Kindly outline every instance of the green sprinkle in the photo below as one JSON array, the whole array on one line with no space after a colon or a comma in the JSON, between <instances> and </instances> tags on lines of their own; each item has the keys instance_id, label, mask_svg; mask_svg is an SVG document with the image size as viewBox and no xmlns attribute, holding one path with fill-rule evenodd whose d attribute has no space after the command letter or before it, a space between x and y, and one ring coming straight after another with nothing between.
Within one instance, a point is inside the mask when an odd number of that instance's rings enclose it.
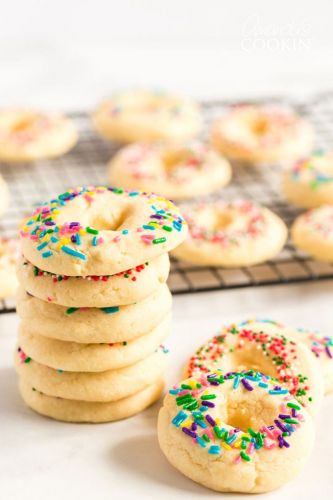
<instances>
[{"instance_id":1,"label":"green sprinkle","mask_svg":"<svg viewBox=\"0 0 333 500\"><path fill-rule=\"evenodd\" d=\"M295 419L291 418L288 418L284 419L284 422L291 424L299 424L299 421Z\"/></svg>"},{"instance_id":2,"label":"green sprinkle","mask_svg":"<svg viewBox=\"0 0 333 500\"><path fill-rule=\"evenodd\" d=\"M192 387L190 385L186 384L182 383L184 384L181 384L181 388L184 389L192 390Z\"/></svg>"},{"instance_id":3,"label":"green sprinkle","mask_svg":"<svg viewBox=\"0 0 333 500\"><path fill-rule=\"evenodd\" d=\"M202 437L206 442L210 442L210 439L206 433L205 432L202 436Z\"/></svg>"},{"instance_id":4,"label":"green sprinkle","mask_svg":"<svg viewBox=\"0 0 333 500\"><path fill-rule=\"evenodd\" d=\"M31 361L31 357L27 357L24 361L25 364L29 363Z\"/></svg>"},{"instance_id":5,"label":"green sprinkle","mask_svg":"<svg viewBox=\"0 0 333 500\"><path fill-rule=\"evenodd\" d=\"M164 237L160 237L162 238L159 238L152 240L152 243L155 244L160 244L166 242L166 238Z\"/></svg>"},{"instance_id":6,"label":"green sprinkle","mask_svg":"<svg viewBox=\"0 0 333 500\"><path fill-rule=\"evenodd\" d=\"M240 454L241 458L245 461L249 462L252 459L243 451L241 451Z\"/></svg>"},{"instance_id":7,"label":"green sprinkle","mask_svg":"<svg viewBox=\"0 0 333 500\"><path fill-rule=\"evenodd\" d=\"M172 232L172 227L165 225L161 227L164 228L162 229L168 232Z\"/></svg>"},{"instance_id":8,"label":"green sprinkle","mask_svg":"<svg viewBox=\"0 0 333 500\"><path fill-rule=\"evenodd\" d=\"M216 395L214 394L207 394L209 395L205 395L201 396L201 400L208 400L215 399L216 397Z\"/></svg>"},{"instance_id":9,"label":"green sprinkle","mask_svg":"<svg viewBox=\"0 0 333 500\"><path fill-rule=\"evenodd\" d=\"M73 313L78 310L80 309L76 307L70 307L72 308L68 308L66 311L66 314L69 315Z\"/></svg>"},{"instance_id":10,"label":"green sprinkle","mask_svg":"<svg viewBox=\"0 0 333 500\"><path fill-rule=\"evenodd\" d=\"M219 439L222 439L222 434L221 430L218 426L214 426L214 428L213 428L216 435Z\"/></svg>"},{"instance_id":11,"label":"green sprinkle","mask_svg":"<svg viewBox=\"0 0 333 500\"><path fill-rule=\"evenodd\" d=\"M94 234L94 235L98 235L99 233L99 231L88 226L87 228L86 226L86 229L87 233Z\"/></svg>"}]
</instances>

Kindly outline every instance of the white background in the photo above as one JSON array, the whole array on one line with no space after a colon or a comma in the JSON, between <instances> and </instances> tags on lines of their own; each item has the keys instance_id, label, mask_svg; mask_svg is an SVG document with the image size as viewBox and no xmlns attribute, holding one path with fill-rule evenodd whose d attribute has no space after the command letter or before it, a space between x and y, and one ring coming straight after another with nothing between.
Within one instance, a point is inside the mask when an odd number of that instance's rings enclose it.
<instances>
[{"instance_id":1,"label":"white background","mask_svg":"<svg viewBox=\"0 0 333 500\"><path fill-rule=\"evenodd\" d=\"M24 103L39 105L48 108L74 109L93 106L101 97L120 87L138 85L165 88L202 97L223 96L238 97L252 95L291 93L298 96L332 88L333 82L333 55L332 4L331 0L301 1L281 0L277 2L261 1L189 0L59 0L55 1L21 0L2 1L0 19L0 105Z\"/></svg>"},{"instance_id":2,"label":"white background","mask_svg":"<svg viewBox=\"0 0 333 500\"><path fill-rule=\"evenodd\" d=\"M207 99L217 97L239 98L251 96L286 94L301 98L322 91L333 89L333 56L332 1L268 1L176 0L160 1L60 0L54 1L2 0L0 14L0 106L26 104L52 109L91 109L101 97L122 87L145 86L167 89ZM132 420L99 426L77 426L50 421L35 414L25 407L19 397L12 361L17 325L17 316L7 315L0 319L0 496L3 500L22 499L120 499L145 498L175 499L212 498L218 496L184 478L169 466L158 449L156 438L156 406ZM202 341L215 333L221 323L243 319L254 315L274 318L294 325L316 327L330 333L332 321L332 282L314 284L195 295L174 298L175 324L170 341L170 371L168 383L175 381L185 360ZM314 452L302 475L283 489L263 497L272 499L332 499L332 397L326 399L317 423L318 434Z\"/></svg>"}]
</instances>

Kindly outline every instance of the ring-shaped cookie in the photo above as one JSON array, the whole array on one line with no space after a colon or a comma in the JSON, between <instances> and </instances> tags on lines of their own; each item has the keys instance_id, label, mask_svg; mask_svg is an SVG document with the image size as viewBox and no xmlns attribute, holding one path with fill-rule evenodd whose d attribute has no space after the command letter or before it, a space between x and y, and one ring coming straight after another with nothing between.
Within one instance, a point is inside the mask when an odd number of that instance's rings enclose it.
<instances>
[{"instance_id":1,"label":"ring-shaped cookie","mask_svg":"<svg viewBox=\"0 0 333 500\"><path fill-rule=\"evenodd\" d=\"M173 255L181 259L197 264L228 267L249 266L263 262L276 256L282 250L287 238L287 229L283 221L275 214L268 209L255 204L249 201L237 201L235 202L219 202L208 204L203 203L182 208L184 215L189 227L189 234L185 242L173 251Z\"/></svg>"},{"instance_id":2,"label":"ring-shaped cookie","mask_svg":"<svg viewBox=\"0 0 333 500\"><path fill-rule=\"evenodd\" d=\"M22 327L26 333L34 335L41 335L59 340L86 344L97 343L114 343L128 341L147 334L152 330L171 312L172 298L168 287L164 284L146 298L139 302L124 306L116 306L97 308L88 308L66 307L43 301L28 294L20 287L17 299L17 311L22 321Z\"/></svg>"},{"instance_id":3,"label":"ring-shaped cookie","mask_svg":"<svg viewBox=\"0 0 333 500\"><path fill-rule=\"evenodd\" d=\"M270 491L284 484L294 477L303 467L313 446L315 433L313 419L294 397L275 380L259 372L250 371L226 373L217 369L207 374L199 374L183 381L172 388L165 398L158 420L158 436L160 447L171 464L187 477L211 489L223 492L257 493Z\"/></svg>"},{"instance_id":4,"label":"ring-shaped cookie","mask_svg":"<svg viewBox=\"0 0 333 500\"><path fill-rule=\"evenodd\" d=\"M193 100L158 92L141 91L139 90L120 93L101 103L92 117L93 123L98 132L107 139L123 143L137 142L178 141L187 140L197 135L201 128L201 117L198 105Z\"/></svg>"},{"instance_id":5,"label":"ring-shaped cookie","mask_svg":"<svg viewBox=\"0 0 333 500\"><path fill-rule=\"evenodd\" d=\"M271 376L290 391L291 395L297 399L312 414L317 413L322 402L324 391L324 383L316 362L309 349L300 342L281 334L250 330L251 326L243 328L233 324L222 328L219 334L213 337L200 347L187 363L184 372L184 377L195 376L201 373L206 373L218 367L225 372L253 369Z\"/></svg>"},{"instance_id":6,"label":"ring-shaped cookie","mask_svg":"<svg viewBox=\"0 0 333 500\"><path fill-rule=\"evenodd\" d=\"M209 194L223 187L230 182L231 174L231 168L229 162L208 146L202 143L195 142L187 144L176 145L160 144L150 144L138 143L127 146L119 151L111 160L109 166L109 178L112 185L130 189L138 189L144 191L154 192L171 199L184 199Z\"/></svg>"},{"instance_id":7,"label":"ring-shaped cookie","mask_svg":"<svg viewBox=\"0 0 333 500\"><path fill-rule=\"evenodd\" d=\"M22 257L18 260L17 273L21 286L30 294L45 301L69 307L106 307L126 305L141 301L153 293L160 285L165 283L168 277L170 265L168 254L163 254L150 262L146 262L131 269L109 276L72 276L58 275L44 271L34 266Z\"/></svg>"},{"instance_id":8,"label":"ring-shaped cookie","mask_svg":"<svg viewBox=\"0 0 333 500\"><path fill-rule=\"evenodd\" d=\"M59 114L48 114L26 109L9 109L0 111L0 161L13 162L28 162L41 159L58 157L64 154L72 148L76 143L78 138L78 134L71 120L64 116Z\"/></svg>"},{"instance_id":9,"label":"ring-shaped cookie","mask_svg":"<svg viewBox=\"0 0 333 500\"><path fill-rule=\"evenodd\" d=\"M71 276L112 275L135 267L143 263L154 259L171 250L186 238L187 227L176 206L171 202L156 195L107 187L84 187L70 190L36 209L31 216L25 219L20 232L24 257L30 262L41 269L53 273Z\"/></svg>"},{"instance_id":10,"label":"ring-shaped cookie","mask_svg":"<svg viewBox=\"0 0 333 500\"><path fill-rule=\"evenodd\" d=\"M105 402L116 401L136 393L151 385L153 380L163 378L166 366L166 349L162 347L146 358L132 365L113 370L109 370L102 372L68 372L47 367L38 363L27 356L19 346L15 358L15 365L17 373L23 381L43 394L72 400L98 402Z\"/></svg>"},{"instance_id":11,"label":"ring-shaped cookie","mask_svg":"<svg viewBox=\"0 0 333 500\"><path fill-rule=\"evenodd\" d=\"M313 131L311 126L303 119L298 116L292 111L272 106L250 105L242 105L234 108L214 124L211 133L212 143L216 149L229 158L250 163L277 163L281 161L294 160L307 154L311 151L313 144Z\"/></svg>"}]
</instances>

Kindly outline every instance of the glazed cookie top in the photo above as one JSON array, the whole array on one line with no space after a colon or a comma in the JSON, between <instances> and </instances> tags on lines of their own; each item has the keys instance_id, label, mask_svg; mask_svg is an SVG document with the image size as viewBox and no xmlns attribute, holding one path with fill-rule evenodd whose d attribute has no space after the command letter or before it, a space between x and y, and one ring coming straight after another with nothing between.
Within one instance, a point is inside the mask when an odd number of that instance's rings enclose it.
<instances>
[{"instance_id":1,"label":"glazed cookie top","mask_svg":"<svg viewBox=\"0 0 333 500\"><path fill-rule=\"evenodd\" d=\"M313 236L315 232L322 237L330 242L333 242L333 206L329 205L325 205L320 207L310 210L305 213L297 218L294 224L300 224L304 225L304 229L309 230Z\"/></svg>"},{"instance_id":2,"label":"glazed cookie top","mask_svg":"<svg viewBox=\"0 0 333 500\"><path fill-rule=\"evenodd\" d=\"M220 120L216 125L217 129L221 131L224 139L239 148L250 152L257 149L266 150L284 145L286 141L290 142L297 137L300 131L300 127L308 129L308 125L297 115L291 110L275 106L264 105L260 106L250 105L241 105L235 107Z\"/></svg>"},{"instance_id":3,"label":"glazed cookie top","mask_svg":"<svg viewBox=\"0 0 333 500\"><path fill-rule=\"evenodd\" d=\"M228 327L223 327L220 333L201 346L190 359L185 370L187 376L196 376L202 373L207 373L215 366L219 366L222 360L236 356L234 364L238 366L242 364L249 368L262 364L266 364L266 371L271 371L281 384L288 388L292 396L296 398L305 406L311 405L313 400L312 391L317 388L310 387L307 376L300 372L303 368L299 355L306 349L295 341L281 334L252 331L251 326L243 327L234 324ZM258 360L256 353L261 356ZM239 353L240 359L236 358Z\"/></svg>"},{"instance_id":4,"label":"glazed cookie top","mask_svg":"<svg viewBox=\"0 0 333 500\"><path fill-rule=\"evenodd\" d=\"M249 462L256 459L255 455L260 454L261 450L287 449L291 447L292 436L302 425L305 419L303 409L286 388L280 386L278 381L259 372L249 371L225 373L218 369L212 372L193 376L170 390L165 402L173 398L176 412L170 423L206 452L212 455L230 454L236 465L242 461ZM259 415L257 411L257 404L260 409Z\"/></svg>"},{"instance_id":5,"label":"glazed cookie top","mask_svg":"<svg viewBox=\"0 0 333 500\"><path fill-rule=\"evenodd\" d=\"M0 111L0 157L6 161L28 161L40 158L54 157L63 154L76 144L78 134L71 120L60 114L49 114L24 108L20 109L13 108Z\"/></svg>"},{"instance_id":6,"label":"glazed cookie top","mask_svg":"<svg viewBox=\"0 0 333 500\"><path fill-rule=\"evenodd\" d=\"M224 247L235 246L239 245L241 241L257 237L263 233L267 225L266 214L268 210L250 201L239 200L234 202L217 202L213 204L208 204L202 203L195 206L183 207L184 216L189 226L189 232L191 239L199 242L204 241L221 245Z\"/></svg>"},{"instance_id":7,"label":"glazed cookie top","mask_svg":"<svg viewBox=\"0 0 333 500\"><path fill-rule=\"evenodd\" d=\"M307 184L312 190L316 191L323 187L333 182L333 152L326 152L319 150L312 153L311 157L297 161L286 173L292 181Z\"/></svg>"},{"instance_id":8,"label":"glazed cookie top","mask_svg":"<svg viewBox=\"0 0 333 500\"><path fill-rule=\"evenodd\" d=\"M0 269L4 269L15 266L18 258L19 258L19 241L16 239L12 239L4 238L0 237Z\"/></svg>"},{"instance_id":9,"label":"glazed cookie top","mask_svg":"<svg viewBox=\"0 0 333 500\"><path fill-rule=\"evenodd\" d=\"M55 274L74 276L103 275L112 275L135 267L173 249L185 239L187 231L186 223L173 203L156 195L107 187L92 187L88 186L69 190L47 203L38 207L29 218L24 221L20 233L24 257L37 267Z\"/></svg>"},{"instance_id":10,"label":"glazed cookie top","mask_svg":"<svg viewBox=\"0 0 333 500\"><path fill-rule=\"evenodd\" d=\"M160 184L166 181L176 185L182 185L192 181L194 175L208 175L212 170L222 168L226 162L220 155L207 145L199 142L193 142L186 144L176 145L136 143L127 146L119 151L111 161L111 173L114 179L125 174L133 178L137 182L150 181L158 181Z\"/></svg>"}]
</instances>

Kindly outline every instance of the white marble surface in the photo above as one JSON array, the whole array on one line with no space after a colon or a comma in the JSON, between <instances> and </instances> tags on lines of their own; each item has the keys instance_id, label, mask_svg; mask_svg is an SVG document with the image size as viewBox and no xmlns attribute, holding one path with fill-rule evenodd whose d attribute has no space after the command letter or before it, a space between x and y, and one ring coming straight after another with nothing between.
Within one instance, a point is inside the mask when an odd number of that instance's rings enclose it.
<instances>
[{"instance_id":1,"label":"white marble surface","mask_svg":"<svg viewBox=\"0 0 333 500\"><path fill-rule=\"evenodd\" d=\"M1 438L0 459L0 498L13 500L25 498L29 500L58 499L141 499L152 498L182 500L197 498L213 498L215 494L195 484L183 477L167 463L158 448L156 437L156 420L159 403L134 418L122 422L99 425L75 425L56 422L37 415L25 407L18 394L15 375L12 363L12 354L15 344L17 317L12 314L0 318L0 434ZM229 322L259 315L278 319L292 325L315 327L331 333L332 317L331 299L333 288L333 282L324 282L315 284L268 287L174 297L174 328L168 344L171 350L168 386L176 381L185 360L199 344L213 334L223 322ZM301 475L282 489L263 496L270 500L312 499L316 496L324 500L332 498L333 482L332 470L333 452L333 435L330 429L333 411L333 396L328 396L317 419L317 439L311 458ZM237 495L223 495L223 498L245 498Z\"/></svg>"}]
</instances>

